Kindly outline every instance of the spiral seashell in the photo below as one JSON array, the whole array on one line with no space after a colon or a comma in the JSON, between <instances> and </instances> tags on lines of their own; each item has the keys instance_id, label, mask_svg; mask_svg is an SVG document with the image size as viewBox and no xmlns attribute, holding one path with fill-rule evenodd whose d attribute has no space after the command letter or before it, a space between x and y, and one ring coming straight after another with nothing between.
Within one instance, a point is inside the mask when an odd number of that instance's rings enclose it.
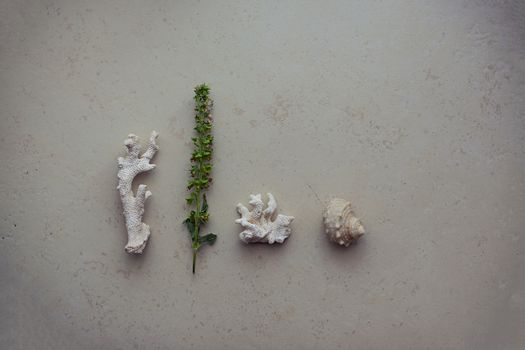
<instances>
[{"instance_id":1,"label":"spiral seashell","mask_svg":"<svg viewBox=\"0 0 525 350\"><path fill-rule=\"evenodd\" d=\"M343 199L335 198L330 201L325 210L323 217L325 231L330 241L347 247L361 237L365 232L364 226L362 224L360 219L354 216L350 202Z\"/></svg>"}]
</instances>

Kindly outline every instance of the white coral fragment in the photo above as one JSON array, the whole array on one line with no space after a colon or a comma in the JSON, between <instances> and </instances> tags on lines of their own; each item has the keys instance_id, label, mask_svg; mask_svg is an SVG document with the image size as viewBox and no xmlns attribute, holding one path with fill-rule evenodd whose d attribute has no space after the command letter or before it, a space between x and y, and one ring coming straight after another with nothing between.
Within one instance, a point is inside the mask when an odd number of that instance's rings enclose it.
<instances>
[{"instance_id":1,"label":"white coral fragment","mask_svg":"<svg viewBox=\"0 0 525 350\"><path fill-rule=\"evenodd\" d=\"M330 241L347 247L361 237L365 232L364 226L362 224L360 219L354 216L350 202L337 198L330 201L330 202L327 206L323 216L325 231Z\"/></svg>"},{"instance_id":2,"label":"white coral fragment","mask_svg":"<svg viewBox=\"0 0 525 350\"><path fill-rule=\"evenodd\" d=\"M128 236L128 241L124 249L129 253L141 254L146 246L150 233L150 229L148 225L142 222L142 217L144 213L144 205L147 198L152 194L143 183L139 185L135 197L132 190L132 183L134 178L140 173L149 171L155 168L156 164L149 164L151 160L159 148L156 142L158 135L157 131L152 131L146 151L140 156L141 148L137 135L129 134L124 144L127 148L127 157L118 157L118 177L119 183L117 188L119 191L123 207L123 213L125 217Z\"/></svg>"},{"instance_id":3,"label":"white coral fragment","mask_svg":"<svg viewBox=\"0 0 525 350\"><path fill-rule=\"evenodd\" d=\"M239 236L242 241L246 243L267 243L272 244L275 242L282 243L290 236L291 232L290 224L294 220L294 216L288 216L280 214L276 216L277 202L271 193L268 193L269 200L266 209L262 210L264 205L260 194L254 195L250 195L251 199L249 203L253 208L250 212L241 202L237 206L237 210L241 217L235 221L245 229Z\"/></svg>"}]
</instances>

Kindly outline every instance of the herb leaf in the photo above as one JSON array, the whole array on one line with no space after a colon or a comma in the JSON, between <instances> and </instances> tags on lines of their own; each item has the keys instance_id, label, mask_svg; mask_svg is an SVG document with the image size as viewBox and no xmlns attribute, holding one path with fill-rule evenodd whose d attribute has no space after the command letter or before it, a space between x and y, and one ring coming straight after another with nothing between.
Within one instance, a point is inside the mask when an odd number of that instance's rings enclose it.
<instances>
[{"instance_id":1,"label":"herb leaf","mask_svg":"<svg viewBox=\"0 0 525 350\"><path fill-rule=\"evenodd\" d=\"M217 237L218 236L212 233L210 233L200 237L199 240L200 243L205 244L213 245L215 242Z\"/></svg>"}]
</instances>

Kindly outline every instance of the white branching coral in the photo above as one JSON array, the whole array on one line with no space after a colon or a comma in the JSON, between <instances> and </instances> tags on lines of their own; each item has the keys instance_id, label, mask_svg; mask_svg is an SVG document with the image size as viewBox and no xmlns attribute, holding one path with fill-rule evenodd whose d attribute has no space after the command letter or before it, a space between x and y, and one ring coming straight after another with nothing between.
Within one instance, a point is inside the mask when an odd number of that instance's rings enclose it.
<instances>
[{"instance_id":1,"label":"white branching coral","mask_svg":"<svg viewBox=\"0 0 525 350\"><path fill-rule=\"evenodd\" d=\"M132 190L132 183L134 178L140 173L149 171L155 168L156 164L150 164L150 160L152 159L159 148L156 142L158 135L157 131L152 131L146 151L140 156L141 148L137 135L129 134L124 144L127 148L127 157L118 157L118 177L119 183L117 188L119 191L123 207L123 213L125 217L128 236L128 241L124 249L129 253L141 254L147 243L150 233L150 229L148 225L142 222L142 217L144 213L144 205L146 200L152 194L143 183L139 185L135 197Z\"/></svg>"},{"instance_id":2,"label":"white branching coral","mask_svg":"<svg viewBox=\"0 0 525 350\"><path fill-rule=\"evenodd\" d=\"M275 242L282 243L291 235L291 229L289 226L295 217L278 214L276 217L277 202L271 193L268 193L269 202L266 209L262 210L264 205L260 194L254 195L250 195L251 199L249 203L253 208L250 212L241 202L237 206L237 210L241 217L235 221L245 229L239 236L242 241L246 243L255 243L259 242L272 244Z\"/></svg>"},{"instance_id":3,"label":"white branching coral","mask_svg":"<svg viewBox=\"0 0 525 350\"><path fill-rule=\"evenodd\" d=\"M360 219L354 216L350 202L343 199L335 198L330 201L325 210L323 217L325 232L331 242L347 247L358 240L365 232L364 226L362 224Z\"/></svg>"}]
</instances>

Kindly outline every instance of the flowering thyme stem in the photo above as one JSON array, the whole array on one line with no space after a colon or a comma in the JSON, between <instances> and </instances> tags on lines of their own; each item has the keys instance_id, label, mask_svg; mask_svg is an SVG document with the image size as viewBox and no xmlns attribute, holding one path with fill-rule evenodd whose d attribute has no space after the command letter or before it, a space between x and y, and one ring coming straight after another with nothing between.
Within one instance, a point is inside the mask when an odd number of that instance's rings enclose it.
<instances>
[{"instance_id":1,"label":"flowering thyme stem","mask_svg":"<svg viewBox=\"0 0 525 350\"><path fill-rule=\"evenodd\" d=\"M196 137L192 138L193 143L195 147L191 160L192 164L190 172L191 176L187 187L190 193L186 200L188 205L194 205L194 208L184 222L188 229L192 242L193 257L192 260L192 272L195 274L197 252L203 244L208 244L212 245L216 240L217 236L212 233L207 234L203 236L200 235L200 226L206 223L209 217L208 212L208 206L205 193L212 180L210 176L212 168L212 164L213 136L211 135L212 125L211 113L213 102L209 95L210 88L205 84L201 84L195 88L195 127Z\"/></svg>"}]
</instances>

